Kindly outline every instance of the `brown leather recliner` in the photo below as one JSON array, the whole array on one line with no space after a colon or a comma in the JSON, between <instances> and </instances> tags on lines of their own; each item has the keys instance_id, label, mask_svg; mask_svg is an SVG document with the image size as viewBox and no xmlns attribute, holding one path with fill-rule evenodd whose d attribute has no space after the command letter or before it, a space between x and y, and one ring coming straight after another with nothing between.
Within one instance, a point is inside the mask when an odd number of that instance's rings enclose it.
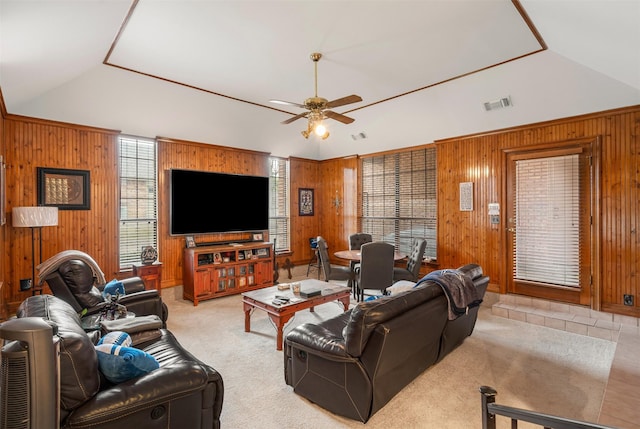
<instances>
[{"instance_id":1,"label":"brown leather recliner","mask_svg":"<svg viewBox=\"0 0 640 429\"><path fill-rule=\"evenodd\" d=\"M77 313L89 316L101 312L107 303L101 292L105 285L96 285L95 273L87 263L80 259L69 259L60 263L55 270L47 274L43 279L47 283L53 294L55 296L70 304ZM124 305L128 311L133 312L136 316L157 315L161 320L164 328L168 317L168 308L156 290L146 290L141 277L133 277L121 280L125 290L125 295L120 297L118 303Z\"/></svg>"}]
</instances>

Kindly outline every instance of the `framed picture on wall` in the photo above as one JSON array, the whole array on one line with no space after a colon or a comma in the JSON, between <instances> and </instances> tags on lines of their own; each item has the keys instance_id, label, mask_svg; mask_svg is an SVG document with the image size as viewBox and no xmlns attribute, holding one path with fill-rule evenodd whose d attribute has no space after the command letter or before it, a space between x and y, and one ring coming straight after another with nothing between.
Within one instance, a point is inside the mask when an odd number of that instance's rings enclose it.
<instances>
[{"instance_id":1,"label":"framed picture on wall","mask_svg":"<svg viewBox=\"0 0 640 429\"><path fill-rule=\"evenodd\" d=\"M78 170L37 167L37 201L39 206L51 206L58 207L59 210L90 210L90 172L87 170Z\"/></svg>"},{"instance_id":2,"label":"framed picture on wall","mask_svg":"<svg viewBox=\"0 0 640 429\"><path fill-rule=\"evenodd\" d=\"M314 216L314 189L308 188L299 188L299 201L298 199L299 207L299 216Z\"/></svg>"}]
</instances>

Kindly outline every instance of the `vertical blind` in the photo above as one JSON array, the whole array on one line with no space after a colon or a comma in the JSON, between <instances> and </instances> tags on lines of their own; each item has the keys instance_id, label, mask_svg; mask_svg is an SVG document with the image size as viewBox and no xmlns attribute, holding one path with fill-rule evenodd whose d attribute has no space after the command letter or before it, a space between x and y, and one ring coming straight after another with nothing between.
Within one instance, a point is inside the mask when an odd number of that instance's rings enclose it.
<instances>
[{"instance_id":1,"label":"vertical blind","mask_svg":"<svg viewBox=\"0 0 640 429\"><path fill-rule=\"evenodd\" d=\"M289 224L289 161L285 159L272 157L270 159L269 194L270 203L269 206L269 233L270 241L275 242L275 251L284 251L290 249Z\"/></svg>"},{"instance_id":2,"label":"vertical blind","mask_svg":"<svg viewBox=\"0 0 640 429\"><path fill-rule=\"evenodd\" d=\"M134 262L140 262L142 248L146 246L152 246L157 249L157 156L156 141L125 136L120 136L119 142L120 211L119 246L120 270L129 269Z\"/></svg>"},{"instance_id":3,"label":"vertical blind","mask_svg":"<svg viewBox=\"0 0 640 429\"><path fill-rule=\"evenodd\" d=\"M416 150L363 158L362 163L362 232L370 233L375 241L384 241L394 245L398 251L410 254L413 237L427 239L427 249L424 256L436 259L436 151L434 147Z\"/></svg>"},{"instance_id":4,"label":"vertical blind","mask_svg":"<svg viewBox=\"0 0 640 429\"><path fill-rule=\"evenodd\" d=\"M522 160L516 161L516 196L515 200L516 230L514 237L514 278L579 288L580 249L579 188L579 155L567 155L554 157Z\"/></svg>"}]
</instances>

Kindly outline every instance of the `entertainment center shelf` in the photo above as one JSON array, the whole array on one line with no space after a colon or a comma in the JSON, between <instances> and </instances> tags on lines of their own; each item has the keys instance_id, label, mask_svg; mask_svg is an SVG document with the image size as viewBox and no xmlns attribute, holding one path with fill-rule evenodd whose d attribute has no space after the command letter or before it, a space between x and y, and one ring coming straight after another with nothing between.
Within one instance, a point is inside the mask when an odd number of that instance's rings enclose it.
<instances>
[{"instance_id":1,"label":"entertainment center shelf","mask_svg":"<svg viewBox=\"0 0 640 429\"><path fill-rule=\"evenodd\" d=\"M183 274L183 298L190 300L197 306L200 301L262 288L273 286L273 250L272 243L264 242L243 243L194 247L184 249Z\"/></svg>"}]
</instances>

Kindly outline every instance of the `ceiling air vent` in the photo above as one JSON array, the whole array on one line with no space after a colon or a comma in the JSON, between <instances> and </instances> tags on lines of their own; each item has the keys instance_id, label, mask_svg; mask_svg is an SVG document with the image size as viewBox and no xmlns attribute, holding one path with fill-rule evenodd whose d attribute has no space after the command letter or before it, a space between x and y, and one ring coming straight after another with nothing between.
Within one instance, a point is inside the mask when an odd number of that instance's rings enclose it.
<instances>
[{"instance_id":1,"label":"ceiling air vent","mask_svg":"<svg viewBox=\"0 0 640 429\"><path fill-rule=\"evenodd\" d=\"M367 136L364 132L361 132L357 134L352 134L351 137L354 140L364 139L368 137Z\"/></svg>"},{"instance_id":2,"label":"ceiling air vent","mask_svg":"<svg viewBox=\"0 0 640 429\"><path fill-rule=\"evenodd\" d=\"M485 111L490 111L512 106L512 102L510 96L496 100L487 102L484 103L484 107Z\"/></svg>"}]
</instances>

